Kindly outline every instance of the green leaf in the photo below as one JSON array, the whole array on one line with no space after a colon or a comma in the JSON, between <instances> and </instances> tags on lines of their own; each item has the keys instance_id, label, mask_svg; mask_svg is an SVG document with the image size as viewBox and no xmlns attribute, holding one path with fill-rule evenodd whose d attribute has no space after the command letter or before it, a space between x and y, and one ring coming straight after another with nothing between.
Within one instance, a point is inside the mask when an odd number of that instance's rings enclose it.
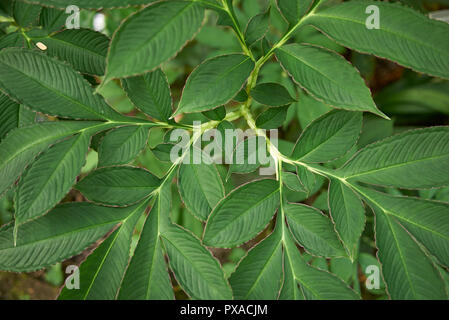
<instances>
[{"instance_id":1,"label":"green leaf","mask_svg":"<svg viewBox=\"0 0 449 320\"><path fill-rule=\"evenodd\" d=\"M54 32L59 31L65 27L66 21L68 16L65 12L65 10L60 10L55 8L45 7L42 10L40 17L40 25L48 32ZM65 5L64 9L67 7Z\"/></svg>"},{"instance_id":2,"label":"green leaf","mask_svg":"<svg viewBox=\"0 0 449 320\"><path fill-rule=\"evenodd\" d=\"M187 209L195 216L203 221L207 219L212 210L216 205L225 195L225 189L222 180L215 164L210 164L202 163L200 164L182 164L179 169L178 180L178 186L181 197Z\"/></svg>"},{"instance_id":3,"label":"green leaf","mask_svg":"<svg viewBox=\"0 0 449 320\"><path fill-rule=\"evenodd\" d=\"M84 165L90 142L90 136L85 133L80 133L54 145L39 156L25 172L20 180L16 190L15 209L15 217L16 225L19 225L29 220L34 219L45 214L50 209L56 205L70 190L72 186L76 183L76 178Z\"/></svg>"},{"instance_id":4,"label":"green leaf","mask_svg":"<svg viewBox=\"0 0 449 320\"><path fill-rule=\"evenodd\" d=\"M226 108L223 106L222 106L215 109L203 112L202 114L211 120L219 121L223 120L226 116Z\"/></svg>"},{"instance_id":5,"label":"green leaf","mask_svg":"<svg viewBox=\"0 0 449 320\"><path fill-rule=\"evenodd\" d=\"M282 174L282 180L285 185L286 186L291 190L299 192L305 192L304 188L300 181L298 176L296 174L289 172L284 172L284 171L280 174Z\"/></svg>"},{"instance_id":6,"label":"green leaf","mask_svg":"<svg viewBox=\"0 0 449 320\"><path fill-rule=\"evenodd\" d=\"M449 203L445 202L425 200L420 198L402 197L389 195L365 188L357 190L366 198L388 216L388 220L395 221L400 224L406 229L408 234L410 234L421 243L446 266L449 266Z\"/></svg>"},{"instance_id":7,"label":"green leaf","mask_svg":"<svg viewBox=\"0 0 449 320\"><path fill-rule=\"evenodd\" d=\"M285 121L287 116L287 112L289 107L288 105L286 106L274 108L270 108L265 111L258 116L256 120L256 125L258 128L267 129L274 129L280 127Z\"/></svg>"},{"instance_id":8,"label":"green leaf","mask_svg":"<svg viewBox=\"0 0 449 320\"><path fill-rule=\"evenodd\" d=\"M332 258L330 261L330 271L334 274L336 275L346 283L350 284L357 270L356 264L353 263L349 258L343 257L338 257L336 258Z\"/></svg>"},{"instance_id":9,"label":"green leaf","mask_svg":"<svg viewBox=\"0 0 449 320\"><path fill-rule=\"evenodd\" d=\"M23 28L35 26L38 24L42 8L41 6L32 4L19 0L15 0L12 5L13 9L13 16L15 21L19 26Z\"/></svg>"},{"instance_id":10,"label":"green leaf","mask_svg":"<svg viewBox=\"0 0 449 320\"><path fill-rule=\"evenodd\" d=\"M25 38L22 33L18 32L13 32L0 37L0 49L2 49L10 47L23 48L27 48L28 44Z\"/></svg>"},{"instance_id":11,"label":"green leaf","mask_svg":"<svg viewBox=\"0 0 449 320\"><path fill-rule=\"evenodd\" d=\"M117 128L106 133L101 142L98 151L99 163L97 164L101 167L106 166L126 164L130 162L137 157L137 156L146 146L149 134L149 129L144 126L128 126Z\"/></svg>"},{"instance_id":12,"label":"green leaf","mask_svg":"<svg viewBox=\"0 0 449 320\"><path fill-rule=\"evenodd\" d=\"M305 44L290 44L277 49L276 56L282 66L293 78L298 84L318 100L337 108L353 111L368 111L387 118L382 112L378 110L364 81L356 69L349 64L345 59L332 51L311 45Z\"/></svg>"},{"instance_id":13,"label":"green leaf","mask_svg":"<svg viewBox=\"0 0 449 320\"><path fill-rule=\"evenodd\" d=\"M360 298L354 291L341 280L329 272L314 268L306 263L297 248L294 242L289 234L285 234L284 244L285 248L284 261L284 270L291 270L292 276L299 285L301 292L306 300L355 300ZM297 292L295 296L299 296Z\"/></svg>"},{"instance_id":14,"label":"green leaf","mask_svg":"<svg viewBox=\"0 0 449 320\"><path fill-rule=\"evenodd\" d=\"M118 229L108 236L81 265L79 270L80 274L80 288L77 290L69 290L64 286L58 298L60 300L112 300L116 298L119 289L128 264L131 246L131 241L135 226L147 206L147 200L133 207Z\"/></svg>"},{"instance_id":15,"label":"green leaf","mask_svg":"<svg viewBox=\"0 0 449 320\"><path fill-rule=\"evenodd\" d=\"M126 77L144 73L152 70L175 55L187 42L193 38L201 26L205 10L194 1L162 1L149 5L125 20L114 34L108 55L105 83L114 78Z\"/></svg>"},{"instance_id":16,"label":"green leaf","mask_svg":"<svg viewBox=\"0 0 449 320\"><path fill-rule=\"evenodd\" d=\"M365 227L365 210L361 201L354 191L336 179L331 179L329 187L328 200L330 215L335 226L336 231L339 235L350 258L352 260L356 257L358 248L358 243L361 235Z\"/></svg>"},{"instance_id":17,"label":"green leaf","mask_svg":"<svg viewBox=\"0 0 449 320\"><path fill-rule=\"evenodd\" d=\"M288 254L283 254L283 272L284 276L281 290L279 296L279 300L306 300L302 291L299 287L291 263L288 258Z\"/></svg>"},{"instance_id":18,"label":"green leaf","mask_svg":"<svg viewBox=\"0 0 449 320\"><path fill-rule=\"evenodd\" d=\"M33 123L36 114L28 109L18 104L13 101L7 96L0 92L0 141L5 137L7 133L14 129L28 125Z\"/></svg>"},{"instance_id":19,"label":"green leaf","mask_svg":"<svg viewBox=\"0 0 449 320\"><path fill-rule=\"evenodd\" d=\"M348 180L354 180L371 184L413 189L418 188L433 188L449 185L449 175L447 174L449 165L449 127L434 127L408 131L367 146L356 154L345 166L341 168L339 174Z\"/></svg>"},{"instance_id":20,"label":"green leaf","mask_svg":"<svg viewBox=\"0 0 449 320\"><path fill-rule=\"evenodd\" d=\"M271 219L279 204L279 185L276 181L269 179L263 179L243 185L232 192L225 198L219 202L210 215L204 232L203 243L208 246L219 247L228 247L237 246L253 238L265 228Z\"/></svg>"},{"instance_id":21,"label":"green leaf","mask_svg":"<svg viewBox=\"0 0 449 320\"><path fill-rule=\"evenodd\" d=\"M172 101L169 84L166 76L161 69L156 69L155 71L147 73L141 76L137 76L124 79L122 81L123 86L128 96L135 106L142 111L152 117L164 121L168 120L172 114Z\"/></svg>"},{"instance_id":22,"label":"green leaf","mask_svg":"<svg viewBox=\"0 0 449 320\"><path fill-rule=\"evenodd\" d=\"M248 99L248 95L245 89L244 88L238 92L236 96L232 98L234 101L243 103L244 102Z\"/></svg>"},{"instance_id":23,"label":"green leaf","mask_svg":"<svg viewBox=\"0 0 449 320\"><path fill-rule=\"evenodd\" d=\"M161 181L149 172L143 169L139 168L124 166L118 166L116 167L108 167L97 169L83 179L76 185L76 189L82 192L86 198L94 202L114 206L126 206L137 202L148 196L159 187Z\"/></svg>"},{"instance_id":24,"label":"green leaf","mask_svg":"<svg viewBox=\"0 0 449 320\"><path fill-rule=\"evenodd\" d=\"M103 34L89 29L70 29L44 36L40 35L34 36L31 31L28 36L36 43L41 42L48 48L44 51L51 56L67 62L72 65L75 69L83 73L97 75L103 75L105 70L106 58L110 39Z\"/></svg>"},{"instance_id":25,"label":"green leaf","mask_svg":"<svg viewBox=\"0 0 449 320\"><path fill-rule=\"evenodd\" d=\"M242 299L259 300L274 300L278 298L282 283L282 261L283 257L281 236L282 238L281 228L276 228L274 232L260 243L249 251L246 257L242 259L237 268L230 278L230 283L234 293L235 299L244 300Z\"/></svg>"},{"instance_id":26,"label":"green leaf","mask_svg":"<svg viewBox=\"0 0 449 320\"><path fill-rule=\"evenodd\" d=\"M0 270L19 272L28 272L44 268L67 259L81 252L103 236L115 226L129 216L133 211L133 207L125 208L111 208L98 206L85 202L69 203L58 206L47 214L30 222L23 224L15 247L13 241L13 225L9 224L0 228Z\"/></svg>"},{"instance_id":27,"label":"green leaf","mask_svg":"<svg viewBox=\"0 0 449 320\"><path fill-rule=\"evenodd\" d=\"M296 144L292 155L293 159L314 163L319 162L327 162L343 156L357 142L362 126L362 114L357 112L351 112L334 110L325 114L314 121L304 130Z\"/></svg>"},{"instance_id":28,"label":"green leaf","mask_svg":"<svg viewBox=\"0 0 449 320\"><path fill-rule=\"evenodd\" d=\"M8 134L6 138L0 143L0 175L2 178L0 181L0 195L13 184L23 171L39 153L45 150L50 144L54 143L63 138L80 132L88 129L93 130L97 128L106 128L111 125L99 122L77 121L64 121L62 122L46 122L14 130Z\"/></svg>"},{"instance_id":29,"label":"green leaf","mask_svg":"<svg viewBox=\"0 0 449 320\"><path fill-rule=\"evenodd\" d=\"M287 89L283 86L279 84L275 83L263 83L259 84L251 90L251 95L254 100L262 104L275 107L284 106L292 103L296 101L290 94Z\"/></svg>"},{"instance_id":30,"label":"green leaf","mask_svg":"<svg viewBox=\"0 0 449 320\"><path fill-rule=\"evenodd\" d=\"M317 178L315 174L310 171L306 168L298 165L296 168L297 176L304 190L307 194L307 196L310 196L315 189L316 191L316 187L317 183L320 183Z\"/></svg>"},{"instance_id":31,"label":"green leaf","mask_svg":"<svg viewBox=\"0 0 449 320\"><path fill-rule=\"evenodd\" d=\"M344 250L333 228L332 223L328 217L324 215L317 209L301 204L286 204L284 207L290 229L298 243L302 246L309 252L314 255L327 257L344 256Z\"/></svg>"},{"instance_id":32,"label":"green leaf","mask_svg":"<svg viewBox=\"0 0 449 320\"><path fill-rule=\"evenodd\" d=\"M314 1L315 0L277 0L277 5L281 12L283 16L287 21L290 25L294 25L298 23L300 19L304 16L311 7Z\"/></svg>"},{"instance_id":33,"label":"green leaf","mask_svg":"<svg viewBox=\"0 0 449 320\"><path fill-rule=\"evenodd\" d=\"M65 117L95 120L112 119L118 119L122 117L107 105L100 95L93 95L93 90L83 77L66 64L33 50L11 48L0 51L0 88L6 93L19 102L33 109L47 114Z\"/></svg>"},{"instance_id":34,"label":"green leaf","mask_svg":"<svg viewBox=\"0 0 449 320\"><path fill-rule=\"evenodd\" d=\"M382 265L382 271L387 287L387 289L392 299L438 299L448 299L444 284L440 274L429 258L405 229L393 218L386 215L378 210L376 210L376 244L378 248L378 255Z\"/></svg>"},{"instance_id":35,"label":"green leaf","mask_svg":"<svg viewBox=\"0 0 449 320\"><path fill-rule=\"evenodd\" d=\"M164 143L157 145L153 150L152 148L152 152L156 157L158 159L165 162L170 162L171 160L170 156L172 149L175 146L171 143Z\"/></svg>"},{"instance_id":36,"label":"green leaf","mask_svg":"<svg viewBox=\"0 0 449 320\"><path fill-rule=\"evenodd\" d=\"M264 37L268 30L270 13L270 10L268 10L264 13L258 14L251 18L248 23L245 30L244 36L247 46L250 46Z\"/></svg>"},{"instance_id":37,"label":"green leaf","mask_svg":"<svg viewBox=\"0 0 449 320\"><path fill-rule=\"evenodd\" d=\"M369 116L365 115L363 122L362 130L359 141L357 143L358 150L366 146L379 140L381 140L393 135L394 129L394 121L391 121L377 117L369 115ZM347 159L343 162L345 162L349 159Z\"/></svg>"},{"instance_id":38,"label":"green leaf","mask_svg":"<svg viewBox=\"0 0 449 320\"><path fill-rule=\"evenodd\" d=\"M209 110L227 103L241 90L245 82L254 68L254 62L247 56L240 54L231 54L208 59L192 72L187 80L178 108L175 113L175 115L182 113L191 113Z\"/></svg>"},{"instance_id":39,"label":"green leaf","mask_svg":"<svg viewBox=\"0 0 449 320\"><path fill-rule=\"evenodd\" d=\"M162 243L160 233L161 220L168 219L170 208L171 193L169 192L170 184L163 185L163 190L158 196L154 205L147 218L134 254L128 267L119 292L118 299L123 300L174 300L174 295L162 249Z\"/></svg>"},{"instance_id":40,"label":"green leaf","mask_svg":"<svg viewBox=\"0 0 449 320\"><path fill-rule=\"evenodd\" d=\"M166 228L162 234L163 243L169 258L170 266L176 276L176 278L184 290L191 298L196 299L216 300L221 299L228 300L232 299L232 292L230 287L225 279L219 263L205 247L203 247L198 239L187 231L175 225Z\"/></svg>"},{"instance_id":41,"label":"green leaf","mask_svg":"<svg viewBox=\"0 0 449 320\"><path fill-rule=\"evenodd\" d=\"M446 38L449 31L449 24L439 21L433 20L407 7L397 4L374 1L352 1L318 11L308 18L308 22L341 44L357 51L374 55L391 60L417 71L449 79L449 43ZM365 24L369 15L365 14L366 8L371 5L378 6L380 20L379 29L368 29Z\"/></svg>"}]
</instances>

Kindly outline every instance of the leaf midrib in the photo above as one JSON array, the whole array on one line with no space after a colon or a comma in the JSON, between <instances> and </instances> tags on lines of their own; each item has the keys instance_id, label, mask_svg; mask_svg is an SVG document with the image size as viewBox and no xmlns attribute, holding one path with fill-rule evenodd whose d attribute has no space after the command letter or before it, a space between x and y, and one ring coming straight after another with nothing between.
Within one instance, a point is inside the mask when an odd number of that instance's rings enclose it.
<instances>
[{"instance_id":1,"label":"leaf midrib","mask_svg":"<svg viewBox=\"0 0 449 320\"><path fill-rule=\"evenodd\" d=\"M275 255L278 249L281 245L282 243L283 242L279 240L277 244L274 249L270 255L269 259L266 260L263 266L261 271L257 277L253 284L248 291L244 299L248 299L249 296L252 292L258 283L265 271L265 269L270 263L274 258Z\"/></svg>"},{"instance_id":2,"label":"leaf midrib","mask_svg":"<svg viewBox=\"0 0 449 320\"><path fill-rule=\"evenodd\" d=\"M13 250L17 248L24 248L35 245L37 243L46 242L52 240L52 239L61 238L74 234L93 229L98 229L104 226L108 225L112 225L120 223L124 222L123 221L122 219L118 219L116 220L115 220L98 224L91 225L66 232L61 234L59 234L42 239L29 242L19 245L15 247L9 247L2 249L0 249L0 252L4 251Z\"/></svg>"},{"instance_id":3,"label":"leaf midrib","mask_svg":"<svg viewBox=\"0 0 449 320\"><path fill-rule=\"evenodd\" d=\"M368 170L359 172L359 173L347 176L344 176L345 179L350 179L366 175L385 170L390 170L390 169L413 164L418 163L424 161L435 160L440 158L449 157L448 153L443 155L433 156L423 158L406 162L403 162L386 166L385 167ZM348 165L349 166L344 169L346 170L352 168Z\"/></svg>"},{"instance_id":4,"label":"leaf midrib","mask_svg":"<svg viewBox=\"0 0 449 320\"><path fill-rule=\"evenodd\" d=\"M396 248L397 248L401 262L403 266L410 288L414 297L417 298L417 295L415 289L413 285L413 281L411 280L409 272L407 267L407 263L405 261L401 248L400 248L396 233L395 232L388 217L389 216L384 217L387 219L388 225L394 239Z\"/></svg>"},{"instance_id":5,"label":"leaf midrib","mask_svg":"<svg viewBox=\"0 0 449 320\"><path fill-rule=\"evenodd\" d=\"M125 225L128 219L138 211L141 207L140 206L136 208L136 210L131 213L123 220L121 225L118 230L117 233L107 251L103 257L103 258L99 264L94 276L82 300L86 300L95 281L107 258L109 254L119 237L119 236L125 228Z\"/></svg>"}]
</instances>

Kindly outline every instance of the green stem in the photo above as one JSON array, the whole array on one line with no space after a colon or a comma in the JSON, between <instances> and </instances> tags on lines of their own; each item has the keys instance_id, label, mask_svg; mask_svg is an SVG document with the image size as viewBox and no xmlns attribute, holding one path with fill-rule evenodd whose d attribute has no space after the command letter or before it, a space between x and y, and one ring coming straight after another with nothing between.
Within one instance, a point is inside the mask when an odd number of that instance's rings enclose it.
<instances>
[{"instance_id":1,"label":"green stem","mask_svg":"<svg viewBox=\"0 0 449 320\"><path fill-rule=\"evenodd\" d=\"M254 62L256 60L255 59L252 53L246 44L244 36L241 30L238 22L236 17L233 12L232 8L229 7L227 2L226 0L222 0L222 3L224 11L226 11L230 18L234 26L233 30L234 30L237 36L239 42L245 54L249 56Z\"/></svg>"},{"instance_id":2,"label":"green stem","mask_svg":"<svg viewBox=\"0 0 449 320\"><path fill-rule=\"evenodd\" d=\"M318 6L315 6L311 11L297 22L274 46L262 57L256 62L256 65L252 75L254 74L253 78L257 80L257 76L259 72L261 67L274 55L274 51L278 48L284 45L291 37L304 23L307 19L313 15ZM254 88L255 82L250 76L249 83L250 85L247 87Z\"/></svg>"},{"instance_id":3,"label":"green stem","mask_svg":"<svg viewBox=\"0 0 449 320\"><path fill-rule=\"evenodd\" d=\"M281 223L282 241L284 244L285 242L285 235L286 231L285 218L284 206L283 189L282 168L282 161L278 161L276 168L277 172L277 176L279 177L279 192L280 204L279 213L282 217L278 220L282 222Z\"/></svg>"}]
</instances>

